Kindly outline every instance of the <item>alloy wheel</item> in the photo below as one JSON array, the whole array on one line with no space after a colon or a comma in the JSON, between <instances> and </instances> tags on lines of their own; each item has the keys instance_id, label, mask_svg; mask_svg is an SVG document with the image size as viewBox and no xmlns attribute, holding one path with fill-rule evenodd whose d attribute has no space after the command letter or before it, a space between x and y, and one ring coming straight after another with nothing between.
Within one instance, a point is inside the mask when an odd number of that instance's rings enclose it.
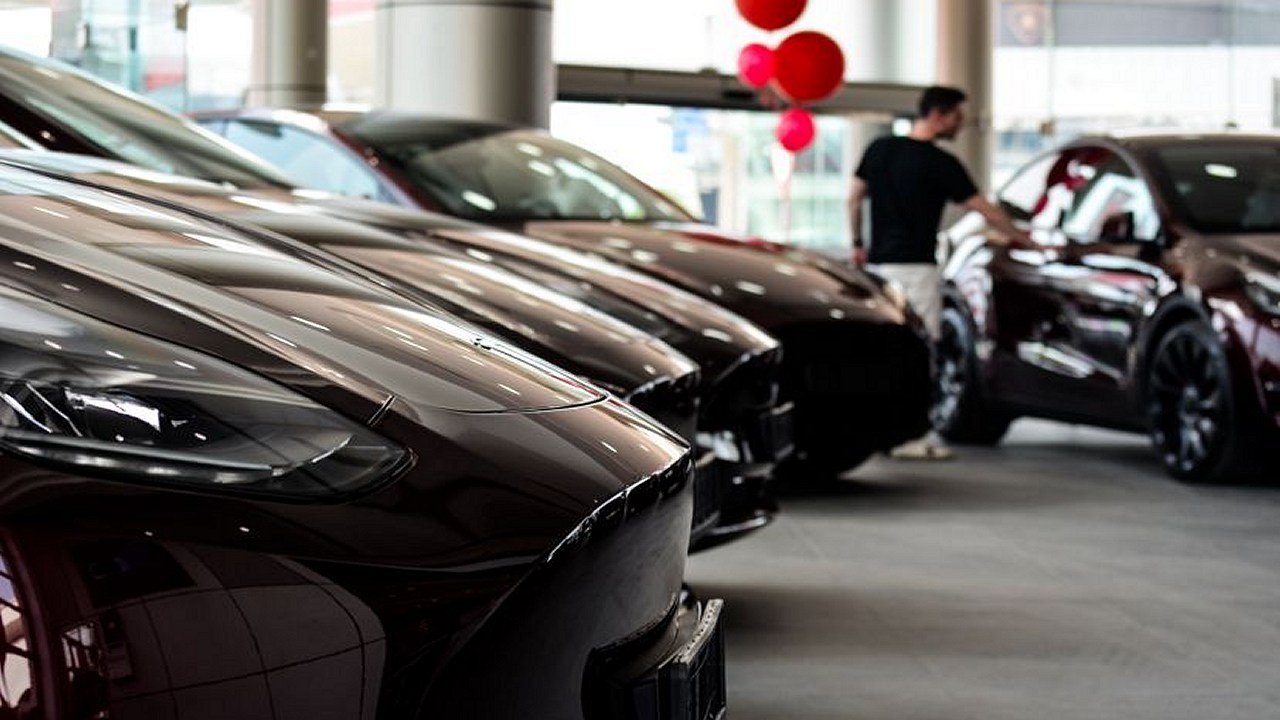
<instances>
[{"instance_id":1,"label":"alloy wheel","mask_svg":"<svg viewBox=\"0 0 1280 720\"><path fill-rule=\"evenodd\" d=\"M1220 454L1224 436L1227 406L1226 398L1227 384L1216 349L1206 346L1204 340L1191 331L1179 331L1168 337L1153 360L1149 378L1153 439L1163 455L1166 466L1178 474L1186 476L1195 475Z\"/></svg>"},{"instance_id":2,"label":"alloy wheel","mask_svg":"<svg viewBox=\"0 0 1280 720\"><path fill-rule=\"evenodd\" d=\"M967 350L957 330L952 323L943 321L940 336L934 348L935 390L934 402L931 408L930 417L934 427L945 427L952 423L960 407L965 390L968 370L967 357Z\"/></svg>"}]
</instances>

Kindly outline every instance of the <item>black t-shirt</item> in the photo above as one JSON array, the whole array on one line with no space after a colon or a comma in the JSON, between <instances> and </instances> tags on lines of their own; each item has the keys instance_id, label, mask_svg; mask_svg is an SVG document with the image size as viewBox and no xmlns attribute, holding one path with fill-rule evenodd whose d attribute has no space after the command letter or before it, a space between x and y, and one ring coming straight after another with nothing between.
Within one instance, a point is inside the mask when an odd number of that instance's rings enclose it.
<instances>
[{"instance_id":1,"label":"black t-shirt","mask_svg":"<svg viewBox=\"0 0 1280 720\"><path fill-rule=\"evenodd\" d=\"M932 143L904 137L885 137L874 141L868 148L855 174L867 183L871 202L871 222L872 236L867 258L870 263L936 263L937 235L943 210L947 201L962 203L978 193L976 185L956 158Z\"/></svg>"}]
</instances>

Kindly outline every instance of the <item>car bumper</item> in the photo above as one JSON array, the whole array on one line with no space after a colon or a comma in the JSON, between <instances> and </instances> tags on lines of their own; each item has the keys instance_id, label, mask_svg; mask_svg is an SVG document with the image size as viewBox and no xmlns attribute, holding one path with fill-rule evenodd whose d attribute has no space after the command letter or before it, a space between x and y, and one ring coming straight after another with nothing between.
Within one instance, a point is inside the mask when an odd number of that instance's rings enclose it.
<instances>
[{"instance_id":1,"label":"car bumper","mask_svg":"<svg viewBox=\"0 0 1280 720\"><path fill-rule=\"evenodd\" d=\"M726 714L725 659L721 622L722 600L699 602L685 592L680 602L666 622L637 639L597 651L588 666L584 702L588 720L722 720Z\"/></svg>"},{"instance_id":2,"label":"car bumper","mask_svg":"<svg viewBox=\"0 0 1280 720\"><path fill-rule=\"evenodd\" d=\"M929 345L921 335L907 326L817 323L790 327L778 333L784 347L783 397L795 403L796 456L812 466L838 473L858 464L868 456L924 434L928 429L932 386Z\"/></svg>"},{"instance_id":3,"label":"car bumper","mask_svg":"<svg viewBox=\"0 0 1280 720\"><path fill-rule=\"evenodd\" d=\"M691 538L690 551L697 552L729 542L767 526L775 517L778 507L771 490L771 478L775 465L789 457L794 450L793 420L794 408L790 402L753 413L746 413L734 430L700 434L698 443L702 452L695 498L695 528Z\"/></svg>"},{"instance_id":4,"label":"car bumper","mask_svg":"<svg viewBox=\"0 0 1280 720\"><path fill-rule=\"evenodd\" d=\"M772 466L767 466L766 470L762 472L735 475L724 479L720 509L716 522L708 526L692 540L690 552L701 552L735 540L765 527L771 523L777 514L778 508L772 489Z\"/></svg>"}]
</instances>

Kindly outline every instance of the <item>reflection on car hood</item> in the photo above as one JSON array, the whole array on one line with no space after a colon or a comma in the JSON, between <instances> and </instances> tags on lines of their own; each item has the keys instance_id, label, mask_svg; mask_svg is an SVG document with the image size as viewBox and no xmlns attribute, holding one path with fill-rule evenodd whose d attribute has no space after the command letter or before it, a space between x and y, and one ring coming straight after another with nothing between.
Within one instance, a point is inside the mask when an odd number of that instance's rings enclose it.
<instances>
[{"instance_id":1,"label":"reflection on car hood","mask_svg":"<svg viewBox=\"0 0 1280 720\"><path fill-rule=\"evenodd\" d=\"M0 241L7 251L43 261L15 260L3 269L13 282L28 282L65 273L89 277L205 322L230 328L277 354L375 396L393 395L413 406L468 412L551 409L600 400L600 393L562 371L445 314L407 302L372 285L350 279L268 248L226 228L153 206L24 171L5 169L0 174ZM49 287L53 300L142 332L153 332L142 317L110 318L111 306L96 306L64 288ZM46 273L21 269L34 263Z\"/></svg>"},{"instance_id":2,"label":"reflection on car hood","mask_svg":"<svg viewBox=\"0 0 1280 720\"><path fill-rule=\"evenodd\" d=\"M760 240L737 237L716 228L699 224L635 223L580 221L536 221L523 224L525 234L599 254L713 300L772 331L796 322L827 320L859 320L898 324L905 321L901 311L883 297L877 284L863 273L843 266L815 254Z\"/></svg>"},{"instance_id":3,"label":"reflection on car hood","mask_svg":"<svg viewBox=\"0 0 1280 720\"><path fill-rule=\"evenodd\" d=\"M484 327L591 380L625 395L655 382L677 378L696 372L698 366L668 345L584 303L447 247L430 247L369 226L332 216L317 205L332 199L323 193L272 191L238 191L224 186L140 169L112 161L61 154L60 153L4 153L5 157L27 165L74 176L97 184L178 203L236 222L275 232L344 259L381 276L400 281L417 298Z\"/></svg>"},{"instance_id":4,"label":"reflection on car hood","mask_svg":"<svg viewBox=\"0 0 1280 720\"><path fill-rule=\"evenodd\" d=\"M563 283L586 282L609 293L621 306L605 312L628 310L625 319L631 321L634 315L647 315L652 322L674 330L677 337L669 337L659 328L645 327L647 331L658 334L702 366L705 381L711 382L749 357L777 350L778 342L758 326L710 301L612 261L543 241L438 214L308 190L258 190L246 193L230 186L153 172L110 160L47 152L0 151L0 157L43 169L204 208L222 215L258 212L254 222L265 222L270 215L269 227L287 235L296 235L296 227L310 223L315 230L315 217L322 215L366 225L366 236L376 228L391 232L435 253L455 255L488 262L519 272L509 264L513 259L559 277L555 290L564 291Z\"/></svg>"}]
</instances>

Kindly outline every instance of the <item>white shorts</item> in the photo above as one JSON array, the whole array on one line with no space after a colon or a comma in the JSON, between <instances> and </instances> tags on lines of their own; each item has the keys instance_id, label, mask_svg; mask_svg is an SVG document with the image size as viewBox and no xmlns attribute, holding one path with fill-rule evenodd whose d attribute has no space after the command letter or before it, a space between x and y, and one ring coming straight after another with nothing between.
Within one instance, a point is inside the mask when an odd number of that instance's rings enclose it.
<instances>
[{"instance_id":1,"label":"white shorts","mask_svg":"<svg viewBox=\"0 0 1280 720\"><path fill-rule=\"evenodd\" d=\"M871 269L884 278L895 282L901 287L914 311L921 317L930 336L936 340L939 336L942 309L941 286L941 271L938 265L926 263L874 264Z\"/></svg>"}]
</instances>

